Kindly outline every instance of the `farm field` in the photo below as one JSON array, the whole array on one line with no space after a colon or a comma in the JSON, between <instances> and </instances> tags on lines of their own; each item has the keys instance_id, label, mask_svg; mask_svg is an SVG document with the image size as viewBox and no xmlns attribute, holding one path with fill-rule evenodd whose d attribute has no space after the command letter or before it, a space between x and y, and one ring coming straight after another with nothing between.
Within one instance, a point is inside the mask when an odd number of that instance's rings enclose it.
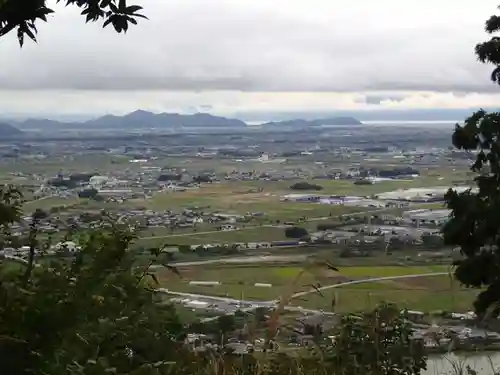
<instances>
[{"instance_id":1,"label":"farm field","mask_svg":"<svg viewBox=\"0 0 500 375\"><path fill-rule=\"evenodd\" d=\"M204 208L225 213L242 214L261 212L265 212L267 220L295 220L301 217L317 217L347 213L363 210L363 208L304 203L286 202L280 201L283 195L294 193L315 194L316 192L293 190L289 188L295 181L240 181L236 182L224 182L204 185L199 188L192 189L182 192L158 192L152 198L144 200L133 200L126 202L126 206L145 207L156 211L175 210L192 207ZM462 171L439 177L431 174L422 176L412 181L396 181L382 182L371 185L355 185L351 181L341 180L314 180L309 182L323 186L322 190L318 194L370 196L379 193L400 189L449 185L455 181L466 176Z\"/></svg>"},{"instance_id":2,"label":"farm field","mask_svg":"<svg viewBox=\"0 0 500 375\"><path fill-rule=\"evenodd\" d=\"M162 285L174 291L178 291L211 295L226 296L242 299L273 300L289 294L313 289L312 285L331 285L352 280L370 278L441 272L449 272L449 267L440 265L422 266L348 266L339 268L339 273L321 267L310 267L305 271L303 266L297 265L283 267L263 265L234 265L230 267L224 266L216 266L180 269L183 279L164 271L158 271ZM342 312L365 310L383 301L396 303L402 307L429 312L435 310L468 311L477 291L463 288L448 275L365 283L336 288L310 294L293 300L290 304L316 309L332 310L332 300L335 300L335 311ZM204 281L218 281L222 284L216 286L197 286L189 285L189 280ZM254 283L269 283L273 287L256 287Z\"/></svg>"},{"instance_id":3,"label":"farm field","mask_svg":"<svg viewBox=\"0 0 500 375\"><path fill-rule=\"evenodd\" d=\"M172 234L165 232L163 235L161 231L154 231L154 233L141 233L141 240L160 238L173 244L182 245L187 244L191 245L196 244L215 244L213 243L227 244L242 243L259 241L261 242L286 240L285 229L277 227L252 227L239 230L227 231L216 231L215 228L211 228L211 231L203 232L199 230L201 233L189 231L184 233Z\"/></svg>"},{"instance_id":4,"label":"farm field","mask_svg":"<svg viewBox=\"0 0 500 375\"><path fill-rule=\"evenodd\" d=\"M285 202L280 200L283 195L295 193L369 196L382 192L413 187L452 185L467 178L467 171L449 168L421 168L421 176L411 181L397 180L377 183L373 185L356 185L350 180L329 180L317 179L308 181L323 186L320 192L291 190L290 186L296 182L304 180L268 181L226 181L210 184L203 184L198 188L191 188L185 191L172 191L156 192L149 198L132 199L121 202L103 202L77 198L76 193L70 198L54 197L28 202L23 207L27 215L38 208L49 210L53 207L63 207L62 211L68 215L77 215L82 212L97 212L103 210L120 214L130 209L180 212L185 209L195 207L207 212L244 215L252 213L258 215L246 224L237 223L235 227L256 226L260 224L282 224L286 222L297 222L302 218L319 220L297 224L312 232L316 230L320 219L360 212L367 213L374 208L309 203ZM140 234L141 239L137 241L138 246L147 247L168 244L182 245L187 244L191 245L211 243L260 242L286 240L283 228L260 228L223 232L218 232L215 225L200 224L196 231L189 229L177 229L173 232L160 224L156 227L152 227ZM128 176L141 173L141 166L134 163L129 163L129 158L89 154L59 157L51 160L21 161L16 165L4 164L0 170L0 175L11 179L15 166L32 173L43 173L48 176L57 174L64 165L65 172L88 171L95 171L104 175L118 173ZM233 171L239 165L233 161L224 159L214 167L214 161L177 158L173 157L151 161L150 165L155 167L174 166L185 166L192 170L200 170L214 168L219 171ZM285 169L295 168L304 170L308 164L291 162L279 167ZM412 209L421 207L430 208L442 208L442 203L412 205ZM244 166L265 170L269 167L256 162ZM403 209L386 209L384 213L400 215Z\"/></svg>"},{"instance_id":5,"label":"farm field","mask_svg":"<svg viewBox=\"0 0 500 375\"><path fill-rule=\"evenodd\" d=\"M59 197L53 196L55 197L50 197L29 201L24 203L23 206L24 211L27 213L34 211L37 209L41 209L48 210L53 207L67 206L71 206L75 205L79 203L78 197L73 197L65 198Z\"/></svg>"},{"instance_id":6,"label":"farm field","mask_svg":"<svg viewBox=\"0 0 500 375\"><path fill-rule=\"evenodd\" d=\"M352 207L334 207L330 205L284 202L280 200L281 196L293 193L316 193L309 191L300 191L289 189L293 183L306 180L268 181L261 180L257 181L224 181L212 184L204 184L200 187L176 192L157 192L149 199L133 199L120 204L106 204L101 201L97 207L115 210L132 208L149 209L160 211L172 210L177 211L191 207L205 208L211 211L218 211L226 213L242 214L264 212L268 220L295 220L303 216L310 217L328 216L330 212L334 215L360 210ZM380 182L372 185L356 185L350 180L314 180L308 181L323 187L319 194L369 196L383 192L414 187L451 186L467 178L467 172L463 170L433 168L421 170L422 176L410 181L400 180ZM93 171L103 174L120 171L127 174L141 170L139 166L129 163L127 159L116 157L97 155L76 156L53 160L43 160L27 163L20 162L16 167L29 172L41 172L55 175L64 166L65 171ZM49 199L26 205L26 210L37 208L49 209L54 206L76 203L71 199L53 199ZM153 162L157 167L179 162L182 160L164 159ZM0 171L7 178L12 178L9 174L15 166L3 165ZM93 209L94 204L81 200L79 204L83 210ZM208 161L199 160L189 165L193 169L198 162L202 166ZM223 164L225 171L232 163L226 160Z\"/></svg>"},{"instance_id":7,"label":"farm field","mask_svg":"<svg viewBox=\"0 0 500 375\"><path fill-rule=\"evenodd\" d=\"M331 215L335 216L365 210L366 208L287 202L280 201L281 195L292 193L292 190L276 191L272 193L260 192L255 192L253 188L244 188L247 184L242 182L241 184L231 183L224 183L208 185L182 192L167 192L155 194L152 198L145 200L130 200L126 205L144 206L155 211L174 210L197 207L203 209L225 213L244 215L250 213L265 213L264 221L288 220L296 220L302 217L323 217Z\"/></svg>"}]
</instances>

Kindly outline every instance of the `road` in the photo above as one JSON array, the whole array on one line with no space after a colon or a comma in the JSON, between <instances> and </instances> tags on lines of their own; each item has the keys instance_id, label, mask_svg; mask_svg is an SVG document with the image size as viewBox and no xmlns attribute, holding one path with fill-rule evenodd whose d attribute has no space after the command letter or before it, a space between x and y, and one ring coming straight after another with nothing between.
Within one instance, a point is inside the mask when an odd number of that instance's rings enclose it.
<instances>
[{"instance_id":1,"label":"road","mask_svg":"<svg viewBox=\"0 0 500 375\"><path fill-rule=\"evenodd\" d=\"M318 291L323 291L336 288L352 285L366 283L383 281L414 278L438 276L449 275L449 272L437 272L435 273L411 274L407 275L395 276L381 277L364 279L360 280L356 280L335 284L325 286L302 292L296 293L290 298L293 299L298 298L309 294L318 293Z\"/></svg>"},{"instance_id":2,"label":"road","mask_svg":"<svg viewBox=\"0 0 500 375\"><path fill-rule=\"evenodd\" d=\"M169 265L177 267L187 267L208 265L215 264L238 264L255 263L282 262L299 261L303 261L307 260L307 253L302 255L277 255L255 256L236 257L226 258L222 258L206 260L196 261L190 261L171 263ZM152 265L151 268L153 269L164 268L164 265ZM279 247L281 249L287 247ZM293 246L294 248L297 246Z\"/></svg>"}]
</instances>

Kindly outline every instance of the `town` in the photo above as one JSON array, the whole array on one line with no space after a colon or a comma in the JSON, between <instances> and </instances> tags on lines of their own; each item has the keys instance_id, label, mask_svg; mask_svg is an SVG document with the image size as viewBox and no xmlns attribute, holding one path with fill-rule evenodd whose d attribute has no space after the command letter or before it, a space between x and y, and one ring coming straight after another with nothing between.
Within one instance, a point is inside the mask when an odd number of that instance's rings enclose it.
<instances>
[{"instance_id":1,"label":"town","mask_svg":"<svg viewBox=\"0 0 500 375\"><path fill-rule=\"evenodd\" d=\"M293 292L303 297L286 307L286 319L304 327L303 319L322 322L307 325L301 335L281 337L281 345L307 345L314 332L322 332L336 314L369 309L382 301L394 302L411 312L420 336L433 351L445 350L452 339L467 345L495 348L499 339L494 335L479 344L465 323L470 319L470 304L475 295L473 291L454 286L455 299L450 297L448 264L461 256L459 251L444 245L441 230L451 213L444 205L444 197L450 188L462 193L475 185L469 169L471 157L446 147L448 132L442 129L411 127L396 131L388 127L351 127L309 128L306 134L258 129L177 133L175 137L157 134L136 137L126 133L127 146L119 139L104 136L98 139L46 133L34 135L27 129L23 138L3 144L2 179L22 189L25 218L13 227L10 242L2 251L4 257L27 258L31 225L36 212L40 242L35 254L41 259L62 252L71 257L81 249L77 239L65 235L71 229L85 230L102 224L103 217L133 229L137 236L132 246L145 263L154 251L162 256L154 261L165 298L200 319L210 321L219 316L238 316L259 308L266 317L284 287L309 264L325 262L336 265L338 271L317 270L306 276L303 286ZM231 342L237 351L256 350L238 334ZM438 343L426 337L438 322L442 337ZM373 288L363 289L355 285L371 278L390 279L386 282L372 281ZM189 339L206 348L210 342L209 336L200 334ZM166 261L178 268L182 278L165 271L160 264ZM320 298L311 291L322 287L330 297ZM429 138L433 139L433 148L426 148ZM375 136L376 148L367 142ZM332 297L336 302L335 308L328 306Z\"/></svg>"}]
</instances>

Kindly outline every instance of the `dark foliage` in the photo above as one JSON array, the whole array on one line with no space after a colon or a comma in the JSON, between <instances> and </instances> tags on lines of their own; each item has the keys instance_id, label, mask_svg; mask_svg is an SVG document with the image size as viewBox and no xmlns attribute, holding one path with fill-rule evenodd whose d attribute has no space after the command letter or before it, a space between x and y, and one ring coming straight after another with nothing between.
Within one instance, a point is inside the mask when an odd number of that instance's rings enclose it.
<instances>
[{"instance_id":1,"label":"dark foliage","mask_svg":"<svg viewBox=\"0 0 500 375\"><path fill-rule=\"evenodd\" d=\"M98 194L98 190L94 188L88 188L90 189L85 189L81 191L78 192L78 196L81 198L96 198Z\"/></svg>"},{"instance_id":2,"label":"dark foliage","mask_svg":"<svg viewBox=\"0 0 500 375\"><path fill-rule=\"evenodd\" d=\"M379 170L378 172L378 176L381 177L389 178L401 176L416 175L420 175L419 171L410 167L405 167L403 168L399 168L389 169Z\"/></svg>"},{"instance_id":3,"label":"dark foliage","mask_svg":"<svg viewBox=\"0 0 500 375\"><path fill-rule=\"evenodd\" d=\"M494 65L495 67L491 74L491 80L496 83L500 85L500 39L498 36L494 36L489 39L491 40L478 44L475 49L478 60L483 63L488 63ZM485 26L485 31L489 34L493 34L500 31L500 17L496 15L493 15L486 21Z\"/></svg>"},{"instance_id":4,"label":"dark foliage","mask_svg":"<svg viewBox=\"0 0 500 375\"><path fill-rule=\"evenodd\" d=\"M22 47L26 35L32 40L36 41L37 28L36 23L42 21L47 22L47 16L55 12L48 7L46 0L0 0L0 37L4 36L12 31L17 30L17 35L19 43ZM137 18L147 18L139 12L143 7L136 5L128 5L126 0L57 0L57 3L62 2L68 5L76 6L81 9L81 15L85 17L86 22L95 22L103 20L103 28L111 24L118 33L125 32L128 30L129 24L137 24Z\"/></svg>"},{"instance_id":5,"label":"dark foliage","mask_svg":"<svg viewBox=\"0 0 500 375\"><path fill-rule=\"evenodd\" d=\"M91 178L92 177L96 175L96 173L73 173L75 174L71 174L69 177L70 180L76 182L89 182Z\"/></svg>"},{"instance_id":6,"label":"dark foliage","mask_svg":"<svg viewBox=\"0 0 500 375\"><path fill-rule=\"evenodd\" d=\"M373 181L365 179L358 179L360 180L355 180L354 183L356 185L372 185L373 183Z\"/></svg>"},{"instance_id":7,"label":"dark foliage","mask_svg":"<svg viewBox=\"0 0 500 375\"><path fill-rule=\"evenodd\" d=\"M342 374L383 374L387 375L406 374L419 374L426 369L426 358L423 343L411 339L413 331L405 313L401 313L397 307L392 305L380 305L374 311L363 314L362 319L347 316L342 319L342 324L337 325L336 340L336 345L327 347L324 354L326 362L332 366L329 373Z\"/></svg>"},{"instance_id":8,"label":"dark foliage","mask_svg":"<svg viewBox=\"0 0 500 375\"><path fill-rule=\"evenodd\" d=\"M66 188L71 189L75 188L77 185L75 181L70 179L56 178L55 178L47 181L48 184L55 187L62 187Z\"/></svg>"},{"instance_id":9,"label":"dark foliage","mask_svg":"<svg viewBox=\"0 0 500 375\"><path fill-rule=\"evenodd\" d=\"M290 189L295 190L313 190L318 191L323 189L323 187L319 185L309 183L305 182L298 182L290 186Z\"/></svg>"},{"instance_id":10,"label":"dark foliage","mask_svg":"<svg viewBox=\"0 0 500 375\"><path fill-rule=\"evenodd\" d=\"M293 226L294 227L287 227L285 230L285 236L288 238L302 238L308 236L308 232L305 228Z\"/></svg>"},{"instance_id":11,"label":"dark foliage","mask_svg":"<svg viewBox=\"0 0 500 375\"><path fill-rule=\"evenodd\" d=\"M177 359L179 352L183 350L179 344L183 336L184 329L172 305L162 305L154 289L157 285L156 277L149 272L149 267L138 267L129 246L135 236L126 228L120 228L111 221L104 223L108 229L94 231L82 238L82 248L72 260L56 256L33 267L34 242L30 230L30 250L29 259L23 267L4 272L10 268L7 262L0 259L0 357L2 364L2 374L103 374L150 374L167 370L171 361ZM12 188L4 186L0 200L0 227L4 229L13 223L20 221L21 196ZM33 215L33 230L48 214L38 209Z\"/></svg>"},{"instance_id":12,"label":"dark foliage","mask_svg":"<svg viewBox=\"0 0 500 375\"><path fill-rule=\"evenodd\" d=\"M462 127L457 124L452 140L455 148L475 153L476 159L470 169L478 175L475 179L478 191L469 190L463 193L450 190L446 196L446 204L452 211L451 219L443 228L444 240L446 244L460 246L464 259L458 262L455 274L458 280L467 286L486 289L478 295L475 304L476 311L481 314L489 313L494 316L499 315L500 289L500 125L500 112L487 113L480 109L467 119ZM479 60L484 63L490 63L496 66L490 79L500 84L500 38L494 36L491 40L476 46L476 53ZM486 31L490 34L500 30L500 18L494 15L486 23Z\"/></svg>"},{"instance_id":13,"label":"dark foliage","mask_svg":"<svg viewBox=\"0 0 500 375\"><path fill-rule=\"evenodd\" d=\"M193 182L200 183L209 183L213 181L213 177L210 175L197 175L199 176L195 176L192 178Z\"/></svg>"}]
</instances>

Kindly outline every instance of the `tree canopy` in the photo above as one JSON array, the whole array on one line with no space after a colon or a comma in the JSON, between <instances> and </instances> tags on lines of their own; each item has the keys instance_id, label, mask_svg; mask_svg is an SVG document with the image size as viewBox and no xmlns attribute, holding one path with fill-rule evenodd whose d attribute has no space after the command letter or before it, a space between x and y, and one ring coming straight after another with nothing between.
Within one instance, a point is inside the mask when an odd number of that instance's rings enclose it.
<instances>
[{"instance_id":1,"label":"tree canopy","mask_svg":"<svg viewBox=\"0 0 500 375\"><path fill-rule=\"evenodd\" d=\"M479 110L466 119L464 125L457 125L452 138L453 144L456 148L471 153L475 160L471 168L476 175L477 191L472 189L461 193L451 190L446 195L447 206L452 210L451 219L444 228L444 239L447 244L459 246L465 259L458 261L455 273L458 280L467 286L485 288L478 296L475 305L476 312L483 314L488 313L496 317L500 312L500 243L500 112L487 113L483 110ZM500 85L500 37L492 36L490 40L476 46L475 51L479 61L495 65L490 79ZM494 15L486 22L485 29L490 35L500 30L500 17Z\"/></svg>"},{"instance_id":2,"label":"tree canopy","mask_svg":"<svg viewBox=\"0 0 500 375\"><path fill-rule=\"evenodd\" d=\"M41 21L47 22L47 17L55 11L48 7L46 0L0 0L0 37L17 30L17 37L20 45L23 47L25 36L36 42L37 38L37 23ZM137 18L145 18L147 17L139 13L143 8L140 6L127 4L127 0L56 0L57 3L63 2L68 6L75 6L81 9L81 14L87 23L92 22L103 21L103 28L111 24L118 33L127 31L130 24L137 24Z\"/></svg>"},{"instance_id":3,"label":"tree canopy","mask_svg":"<svg viewBox=\"0 0 500 375\"><path fill-rule=\"evenodd\" d=\"M149 272L149 266L139 266L128 246L134 237L127 227L121 228L111 222L103 222L102 229L91 231L85 235L81 234L81 250L71 259L59 255L39 259L38 267L34 267L34 250L38 243L35 236L30 236L30 253L25 264L12 268L12 263L0 261L0 356L3 372L10 374L148 374L155 373L150 369L167 368L178 353L184 329L173 306L161 304L161 297L154 291L157 284L156 276ZM20 220L20 202L18 192L11 188L4 188L0 197L0 225L3 242L8 241L8 226ZM37 210L33 216L33 233L38 222L48 214Z\"/></svg>"}]
</instances>

